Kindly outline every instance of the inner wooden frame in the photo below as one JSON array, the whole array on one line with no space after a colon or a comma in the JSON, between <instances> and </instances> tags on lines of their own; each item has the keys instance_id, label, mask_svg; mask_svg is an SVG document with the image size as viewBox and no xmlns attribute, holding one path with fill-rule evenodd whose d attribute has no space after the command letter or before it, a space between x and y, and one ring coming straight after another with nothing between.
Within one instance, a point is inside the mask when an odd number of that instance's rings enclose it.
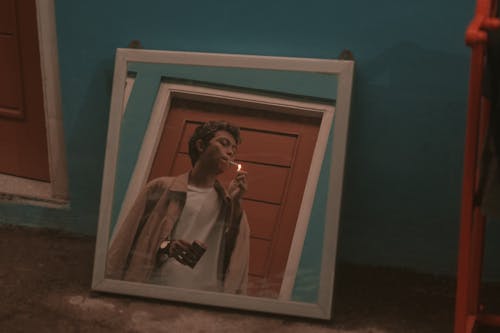
<instances>
[{"instance_id":1,"label":"inner wooden frame","mask_svg":"<svg viewBox=\"0 0 500 333\"><path fill-rule=\"evenodd\" d=\"M335 263L335 257L341 199L353 69L353 61L237 55L146 50L117 49L114 80L103 183L92 288L97 291L110 292L209 305L213 305L265 312L326 319L331 318L331 312ZM124 99L124 93L128 64L133 62L188 65L216 67L290 71L336 75L338 82L335 98L336 102L332 149L332 165L329 171L328 203L326 209L321 276L317 303L302 303L289 300L297 269L298 259L302 250L300 246L306 233L307 225L303 222L297 225L293 241L293 256L291 251L289 258L295 258L287 264L287 273L291 273L283 282L279 299L252 297L222 293L217 293L117 280L105 279L106 254L110 236L110 224L112 215L113 193L119 148L120 130ZM192 87L172 86L162 85L164 89L169 89L170 93L164 95L163 100L157 98L154 110L166 109L171 94L188 94L197 98L218 98L226 102L265 104L267 109L274 107L279 112L308 112L320 114L325 124L320 127L321 140L318 135L318 141L324 140L323 147L316 147L314 154L318 154L321 163L328 138L327 115L333 116L333 110L327 110L324 105L302 109L288 104L275 105L272 100L255 100L255 95L249 101L225 91L223 95L215 90L203 92L203 87L194 94ZM139 188L146 180L138 174L151 167L151 157L159 136L148 130L144 139L145 143L139 157L129 188ZM314 197L314 179L318 179L313 173L319 173L319 167L310 165L313 176L307 183L306 192ZM300 215L302 219L309 213L314 200L307 199L301 208ZM129 205L134 193L128 193L123 205ZM161 123L165 114L156 110L155 116L160 118L157 123ZM151 127L155 121L149 121Z\"/></svg>"}]
</instances>

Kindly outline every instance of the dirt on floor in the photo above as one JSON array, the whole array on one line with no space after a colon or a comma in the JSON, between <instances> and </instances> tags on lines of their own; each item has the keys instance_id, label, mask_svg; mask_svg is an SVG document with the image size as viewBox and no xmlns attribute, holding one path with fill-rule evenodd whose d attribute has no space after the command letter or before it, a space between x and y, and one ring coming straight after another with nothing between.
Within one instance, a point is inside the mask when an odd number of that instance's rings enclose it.
<instances>
[{"instance_id":1,"label":"dirt on floor","mask_svg":"<svg viewBox=\"0 0 500 333\"><path fill-rule=\"evenodd\" d=\"M303 332L439 333L453 332L453 317L455 285L452 279L421 274L397 269L366 267L339 263L335 287L333 320L321 321L200 306L99 293L90 291L95 241L93 237L75 235L52 230L7 226L0 226L0 332L259 332L264 331L285 332Z\"/></svg>"}]
</instances>

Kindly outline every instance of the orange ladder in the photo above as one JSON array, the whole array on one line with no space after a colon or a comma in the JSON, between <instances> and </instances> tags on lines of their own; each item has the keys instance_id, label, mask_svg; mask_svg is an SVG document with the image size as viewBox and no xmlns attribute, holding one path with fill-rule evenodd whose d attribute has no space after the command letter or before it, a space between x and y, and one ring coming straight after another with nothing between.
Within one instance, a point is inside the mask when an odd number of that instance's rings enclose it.
<instances>
[{"instance_id":1,"label":"orange ladder","mask_svg":"<svg viewBox=\"0 0 500 333\"><path fill-rule=\"evenodd\" d=\"M455 328L454 333L473 333L478 323L488 326L500 327L500 315L483 313L480 309L479 300L479 294L484 247L484 238L486 219L481 213L474 200L479 178L479 154L484 143L489 117L489 101L482 96L482 84L488 34L486 30L500 28L500 20L494 14L498 5L498 0L477 0L475 16L467 28L465 37L466 43L472 50L471 59L467 119L466 127L461 212L456 295L455 318Z\"/></svg>"}]
</instances>

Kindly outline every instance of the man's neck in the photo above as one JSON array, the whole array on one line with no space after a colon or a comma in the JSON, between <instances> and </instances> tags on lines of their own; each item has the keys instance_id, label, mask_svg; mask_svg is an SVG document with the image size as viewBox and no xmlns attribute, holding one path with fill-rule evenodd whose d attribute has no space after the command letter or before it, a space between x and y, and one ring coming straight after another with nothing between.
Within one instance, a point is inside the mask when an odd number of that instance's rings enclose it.
<instances>
[{"instance_id":1,"label":"man's neck","mask_svg":"<svg viewBox=\"0 0 500 333\"><path fill-rule=\"evenodd\" d=\"M214 186L216 179L216 175L207 171L207 169L202 167L198 164L196 164L191 171L189 175L188 184L200 188L209 188Z\"/></svg>"}]
</instances>

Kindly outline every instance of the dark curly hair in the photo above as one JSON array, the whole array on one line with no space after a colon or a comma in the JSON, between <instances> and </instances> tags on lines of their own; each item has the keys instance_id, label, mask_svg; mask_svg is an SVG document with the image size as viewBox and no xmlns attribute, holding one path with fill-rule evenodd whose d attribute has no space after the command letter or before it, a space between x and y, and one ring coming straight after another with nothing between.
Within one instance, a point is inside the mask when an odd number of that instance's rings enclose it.
<instances>
[{"instance_id":1,"label":"dark curly hair","mask_svg":"<svg viewBox=\"0 0 500 333\"><path fill-rule=\"evenodd\" d=\"M227 122L223 121L209 121L205 123L198 126L195 130L192 136L189 141L189 153L192 165L194 166L198 159L200 155L199 151L196 148L196 143L200 138L207 147L210 140L214 137L216 132L221 131L225 131L232 135L238 145L241 143L240 132L239 127L233 125Z\"/></svg>"}]
</instances>

